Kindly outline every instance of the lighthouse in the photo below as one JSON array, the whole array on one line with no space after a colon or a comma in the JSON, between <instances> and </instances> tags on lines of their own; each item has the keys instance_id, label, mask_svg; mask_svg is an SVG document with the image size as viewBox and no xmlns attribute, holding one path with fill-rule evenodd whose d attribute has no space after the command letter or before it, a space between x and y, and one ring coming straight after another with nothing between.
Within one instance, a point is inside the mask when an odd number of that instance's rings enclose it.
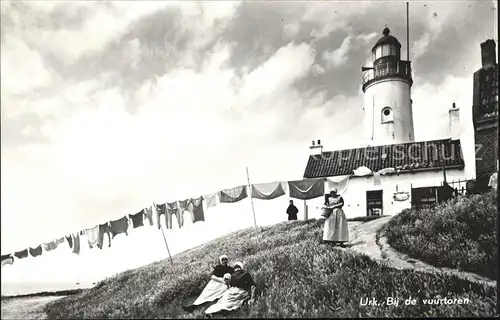
<instances>
[{"instance_id":1,"label":"lighthouse","mask_svg":"<svg viewBox=\"0 0 500 320\"><path fill-rule=\"evenodd\" d=\"M390 34L390 30L386 27L383 31L383 35L375 44L372 50L373 68L362 67L362 88L364 95L364 118L365 140L367 145L384 145L414 142L414 132L411 94L412 78L410 61L401 60L401 44L395 37Z\"/></svg>"}]
</instances>

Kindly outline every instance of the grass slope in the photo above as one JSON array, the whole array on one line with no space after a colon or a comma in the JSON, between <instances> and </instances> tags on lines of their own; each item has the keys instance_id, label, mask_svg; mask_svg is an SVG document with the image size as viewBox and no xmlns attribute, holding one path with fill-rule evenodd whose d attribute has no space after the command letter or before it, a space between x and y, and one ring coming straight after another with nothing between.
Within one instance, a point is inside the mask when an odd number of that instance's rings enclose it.
<instances>
[{"instance_id":1,"label":"grass slope","mask_svg":"<svg viewBox=\"0 0 500 320\"><path fill-rule=\"evenodd\" d=\"M497 196L495 191L489 193L454 199L433 208L427 208L420 210L405 210L391 220L385 227L388 243L395 249L434 266L455 268L460 270L473 272L496 280L498 273L498 254L496 229L497 209Z\"/></svg>"},{"instance_id":2,"label":"grass slope","mask_svg":"<svg viewBox=\"0 0 500 320\"><path fill-rule=\"evenodd\" d=\"M274 226L261 228L260 235L256 235L254 229L246 229L175 256L173 268L168 259L134 270L130 270L101 282L94 288L84 293L63 298L47 305L45 310L49 318L203 318L204 307L189 314L181 309L181 304L187 299L196 297L207 283L211 271L219 255L226 252L233 261L242 260L257 283L256 304L250 307L245 306L230 317L374 317L467 316L494 315L496 307L496 290L453 277L397 270L381 265L365 256L319 244L324 220L317 220L286 222ZM406 298L411 297L418 299L439 297L471 299L469 304L431 306L420 303L414 306L360 306L360 298L375 298L381 301L388 297Z\"/></svg>"}]
</instances>

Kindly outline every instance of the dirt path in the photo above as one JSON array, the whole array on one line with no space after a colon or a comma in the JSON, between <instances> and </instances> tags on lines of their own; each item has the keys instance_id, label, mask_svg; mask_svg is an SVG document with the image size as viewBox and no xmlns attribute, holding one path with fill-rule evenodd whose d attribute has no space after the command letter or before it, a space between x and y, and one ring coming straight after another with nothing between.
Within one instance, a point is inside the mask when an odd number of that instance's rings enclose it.
<instances>
[{"instance_id":1,"label":"dirt path","mask_svg":"<svg viewBox=\"0 0 500 320\"><path fill-rule=\"evenodd\" d=\"M43 297L30 297L16 298L2 299L1 304L1 319L46 319L46 315L40 308L49 302L62 298L64 296L45 296Z\"/></svg>"},{"instance_id":2,"label":"dirt path","mask_svg":"<svg viewBox=\"0 0 500 320\"><path fill-rule=\"evenodd\" d=\"M349 223L349 231L351 250L367 255L376 260L386 264L391 267L398 269L409 269L437 274L441 273L454 275L460 278L468 280L472 282L477 282L491 286L496 286L497 282L474 273L461 271L455 269L440 267L435 267L419 260L412 258L405 254L398 252L390 247L384 234L377 241L377 231L393 217L384 217L379 219L364 223Z\"/></svg>"}]
</instances>

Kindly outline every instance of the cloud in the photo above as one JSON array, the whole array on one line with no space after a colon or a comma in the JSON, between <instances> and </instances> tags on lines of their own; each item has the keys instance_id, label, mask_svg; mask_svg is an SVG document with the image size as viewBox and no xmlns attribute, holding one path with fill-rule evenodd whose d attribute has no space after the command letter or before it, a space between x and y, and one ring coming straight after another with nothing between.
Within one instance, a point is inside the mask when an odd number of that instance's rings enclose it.
<instances>
[{"instance_id":1,"label":"cloud","mask_svg":"<svg viewBox=\"0 0 500 320\"><path fill-rule=\"evenodd\" d=\"M23 40L8 34L3 37L1 49L2 55L1 64L2 92L12 95L19 95L35 91L41 87L51 85L52 75L50 71L45 64L41 55L37 50L29 47Z\"/></svg>"},{"instance_id":2,"label":"cloud","mask_svg":"<svg viewBox=\"0 0 500 320\"><path fill-rule=\"evenodd\" d=\"M344 64L348 61L349 57L349 53L353 50L363 48L367 44L373 41L373 39L378 35L375 33L371 33L369 34L362 34L355 36L350 35L345 38L344 39L341 44L340 47L332 51L324 51L322 56L329 66L335 68L340 66Z\"/></svg>"}]
</instances>

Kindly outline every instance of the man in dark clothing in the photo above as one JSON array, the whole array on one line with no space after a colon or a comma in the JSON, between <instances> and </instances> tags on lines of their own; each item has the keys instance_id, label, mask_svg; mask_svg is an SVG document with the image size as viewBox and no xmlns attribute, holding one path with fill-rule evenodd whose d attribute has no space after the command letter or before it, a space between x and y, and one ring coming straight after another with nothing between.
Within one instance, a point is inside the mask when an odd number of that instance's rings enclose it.
<instances>
[{"instance_id":1,"label":"man in dark clothing","mask_svg":"<svg viewBox=\"0 0 500 320\"><path fill-rule=\"evenodd\" d=\"M289 202L289 206L287 209L288 220L297 220L297 215L298 211L297 207L294 206L293 201L294 200L290 200Z\"/></svg>"}]
</instances>

